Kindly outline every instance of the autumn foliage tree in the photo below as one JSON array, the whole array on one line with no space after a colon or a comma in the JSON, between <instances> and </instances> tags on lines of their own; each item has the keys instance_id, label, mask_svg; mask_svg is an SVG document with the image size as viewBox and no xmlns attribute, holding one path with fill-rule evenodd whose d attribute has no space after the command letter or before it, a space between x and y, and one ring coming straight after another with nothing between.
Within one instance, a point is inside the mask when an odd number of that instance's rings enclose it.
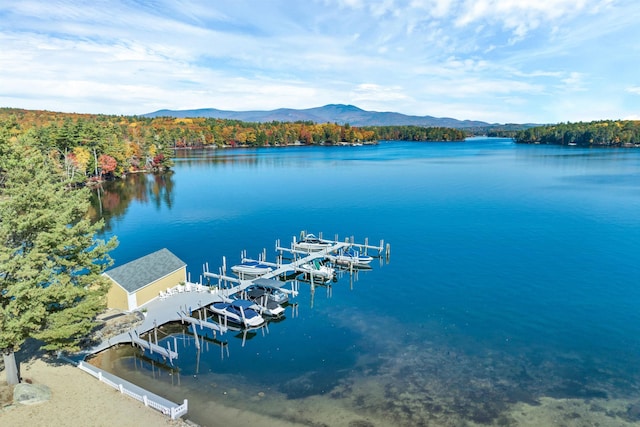
<instances>
[{"instance_id":1,"label":"autumn foliage tree","mask_svg":"<svg viewBox=\"0 0 640 427\"><path fill-rule=\"evenodd\" d=\"M100 175L103 176L106 174L112 174L115 170L117 166L117 161L112 157L103 153L98 159L99 166L100 170Z\"/></svg>"}]
</instances>

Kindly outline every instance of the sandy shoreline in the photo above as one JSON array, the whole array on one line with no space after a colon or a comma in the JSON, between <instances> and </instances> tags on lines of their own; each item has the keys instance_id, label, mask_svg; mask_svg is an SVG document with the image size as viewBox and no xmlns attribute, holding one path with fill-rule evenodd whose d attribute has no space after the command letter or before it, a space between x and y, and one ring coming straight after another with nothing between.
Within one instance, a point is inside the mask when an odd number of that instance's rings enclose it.
<instances>
[{"instance_id":1,"label":"sandy shoreline","mask_svg":"<svg viewBox=\"0 0 640 427\"><path fill-rule=\"evenodd\" d=\"M198 427L198 424L182 419L173 420L157 411L145 406L140 402L121 393L96 379L73 365L55 360L35 359L20 363L20 371L23 382L46 385L51 390L51 399L47 402L31 405L16 404L0 408L0 426L13 426L28 425L34 427L108 427L114 426L130 427L147 426ZM207 405L214 409L215 417L212 425L223 425L234 426L257 425L268 427L299 426L297 424L271 418L263 415L230 408L208 401ZM0 390L6 390L6 380L4 371L0 371Z\"/></svg>"},{"instance_id":2,"label":"sandy shoreline","mask_svg":"<svg viewBox=\"0 0 640 427\"><path fill-rule=\"evenodd\" d=\"M22 378L34 384L44 384L50 388L52 396L50 401L34 405L23 405L19 404L4 408L0 412L0 425L8 426L27 425L36 427L43 426L64 426L77 427L93 426L97 427L108 426L188 426L183 420L173 420L100 382L88 374L73 366L65 364L50 363L37 359L32 361L22 363L20 368ZM4 371L1 375L2 383L5 383Z\"/></svg>"},{"instance_id":3,"label":"sandy shoreline","mask_svg":"<svg viewBox=\"0 0 640 427\"><path fill-rule=\"evenodd\" d=\"M100 382L88 374L69 364L62 364L54 360L50 362L40 359L33 359L20 365L23 381L49 386L52 400L34 405L14 405L0 409L0 425L4 426L67 427L155 426L192 427L196 424L181 419L173 420ZM485 425L540 426L563 425L570 427L581 427L587 425L640 426L640 416L630 418L630 410L639 411L640 403L634 400L584 399L556 399L543 397L535 404L518 403L514 405L499 419ZM301 400L289 408L283 406L283 411L293 416L297 410L305 413L306 425L357 426L378 426L397 425L391 420L368 421L344 408L336 407L332 401L318 397ZM300 426L300 424L228 407L207 400L193 403L197 405L209 406L215 416L211 419L212 425L240 426L255 425L270 427ZM459 422L463 425L474 426L479 424L449 416L439 420L435 419L430 425L438 426L453 425ZM5 384L4 372L0 372L0 380Z\"/></svg>"}]
</instances>

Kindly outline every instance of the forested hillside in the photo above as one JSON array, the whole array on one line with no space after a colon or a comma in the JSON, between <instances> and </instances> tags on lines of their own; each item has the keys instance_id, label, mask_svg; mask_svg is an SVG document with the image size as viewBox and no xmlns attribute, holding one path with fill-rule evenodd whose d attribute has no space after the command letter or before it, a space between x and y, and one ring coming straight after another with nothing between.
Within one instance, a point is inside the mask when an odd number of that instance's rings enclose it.
<instances>
[{"instance_id":1,"label":"forested hillside","mask_svg":"<svg viewBox=\"0 0 640 427\"><path fill-rule=\"evenodd\" d=\"M161 171L171 166L172 145L158 138L158 130L133 117L60 113L52 112L1 108L0 113L0 140L4 143L20 140L23 145L37 148L55 162L63 169L68 177L77 182L82 182L88 179L100 180L110 176L120 176L128 172L141 171Z\"/></svg>"},{"instance_id":2,"label":"forested hillside","mask_svg":"<svg viewBox=\"0 0 640 427\"><path fill-rule=\"evenodd\" d=\"M466 136L466 132L460 129L456 129L443 127L402 126L401 126L380 126L376 127L365 127L364 129L370 130L375 133L377 139L384 140L422 141L460 141L464 140Z\"/></svg>"},{"instance_id":3,"label":"forested hillside","mask_svg":"<svg viewBox=\"0 0 640 427\"><path fill-rule=\"evenodd\" d=\"M612 121L596 121L585 123L581 122L575 123L563 123L552 125L533 127L516 133L515 138L516 143L537 144L551 144L564 145L630 147L640 146L640 121Z\"/></svg>"},{"instance_id":4,"label":"forested hillside","mask_svg":"<svg viewBox=\"0 0 640 427\"><path fill-rule=\"evenodd\" d=\"M173 148L260 146L366 143L381 139L419 141L456 141L464 139L465 133L460 130L440 127L402 126L390 126L358 128L347 124L303 122L282 122L252 123L225 119L122 116L63 113L44 111L0 108L0 139L8 141L22 139L27 145L36 147L59 164L69 177L79 182L89 179L98 180L137 171L161 171L170 167Z\"/></svg>"}]
</instances>

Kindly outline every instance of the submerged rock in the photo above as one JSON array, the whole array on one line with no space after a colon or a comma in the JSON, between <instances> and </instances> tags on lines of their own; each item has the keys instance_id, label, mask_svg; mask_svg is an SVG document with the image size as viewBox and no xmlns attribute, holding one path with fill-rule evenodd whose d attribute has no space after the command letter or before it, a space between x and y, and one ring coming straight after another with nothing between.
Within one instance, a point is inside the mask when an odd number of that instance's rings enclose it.
<instances>
[{"instance_id":1,"label":"submerged rock","mask_svg":"<svg viewBox=\"0 0 640 427\"><path fill-rule=\"evenodd\" d=\"M51 397L51 391L47 386L40 384L19 383L14 388L13 397L14 403L17 403L25 405L32 405L48 401Z\"/></svg>"}]
</instances>

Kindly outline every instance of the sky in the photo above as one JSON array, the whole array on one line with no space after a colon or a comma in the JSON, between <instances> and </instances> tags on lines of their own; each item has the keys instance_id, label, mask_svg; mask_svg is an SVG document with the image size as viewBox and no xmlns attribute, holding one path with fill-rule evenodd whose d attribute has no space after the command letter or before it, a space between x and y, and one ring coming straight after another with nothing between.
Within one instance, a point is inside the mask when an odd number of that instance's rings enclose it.
<instances>
[{"instance_id":1,"label":"sky","mask_svg":"<svg viewBox=\"0 0 640 427\"><path fill-rule=\"evenodd\" d=\"M504 123L550 123L616 119L640 119L640 2L634 0L124 0L66 1L62 0L1 0L0 5L0 106L65 112L134 115L165 109L213 108L238 111L317 107L328 104L351 104L366 110Z\"/></svg>"}]
</instances>

